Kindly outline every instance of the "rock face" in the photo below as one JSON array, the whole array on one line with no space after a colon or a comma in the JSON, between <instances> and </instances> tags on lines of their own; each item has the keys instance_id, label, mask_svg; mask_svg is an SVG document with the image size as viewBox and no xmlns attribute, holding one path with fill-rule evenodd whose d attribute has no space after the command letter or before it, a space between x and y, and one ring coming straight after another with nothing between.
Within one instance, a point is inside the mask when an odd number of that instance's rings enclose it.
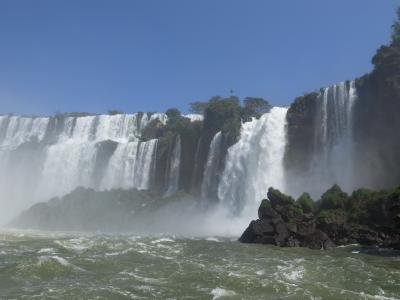
<instances>
[{"instance_id":1,"label":"rock face","mask_svg":"<svg viewBox=\"0 0 400 300\"><path fill-rule=\"evenodd\" d=\"M368 187L374 189L388 188L398 185L400 181L400 140L398 136L400 128L400 119L398 115L400 108L400 43L397 38L400 34L400 13L398 19L393 26L392 39L389 45L383 46L378 49L372 60L373 71L351 82L343 82L297 98L290 106L287 115L287 142L284 161L286 173L291 183L291 193L296 194L305 188L316 196L322 194L318 187L327 187L333 182L339 183L347 190L351 190L355 187ZM345 167L351 170L346 177ZM314 185L317 180L326 183ZM352 158L347 162L346 157ZM346 152L346 156L339 156Z\"/></svg>"},{"instance_id":2,"label":"rock face","mask_svg":"<svg viewBox=\"0 0 400 300\"><path fill-rule=\"evenodd\" d=\"M330 249L336 246L357 243L362 245L386 247L400 249L400 188L389 191L383 191L375 192L367 190L357 190L349 197L336 185L323 194L319 201L315 202L305 193L296 201L291 197L283 194L276 189L270 188L267 195L268 199L262 200L258 213L259 219L251 222L238 241L245 243L253 243L268 244L286 247L307 247L313 249Z\"/></svg>"}]
</instances>

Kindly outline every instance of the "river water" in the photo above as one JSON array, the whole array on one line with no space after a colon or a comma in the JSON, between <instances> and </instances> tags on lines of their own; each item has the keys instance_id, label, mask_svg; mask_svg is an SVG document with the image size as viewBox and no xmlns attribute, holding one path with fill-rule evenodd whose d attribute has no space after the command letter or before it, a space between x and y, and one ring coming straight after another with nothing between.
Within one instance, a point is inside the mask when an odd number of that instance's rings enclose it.
<instances>
[{"instance_id":1,"label":"river water","mask_svg":"<svg viewBox=\"0 0 400 300\"><path fill-rule=\"evenodd\" d=\"M341 248L331 251L320 251L297 248L280 248L271 246L239 244L235 238L206 237L202 238L186 238L170 235L154 236L115 235L29 231L0 230L0 299L220 299L400 299L400 254L389 250L363 251L356 246Z\"/></svg>"}]
</instances>

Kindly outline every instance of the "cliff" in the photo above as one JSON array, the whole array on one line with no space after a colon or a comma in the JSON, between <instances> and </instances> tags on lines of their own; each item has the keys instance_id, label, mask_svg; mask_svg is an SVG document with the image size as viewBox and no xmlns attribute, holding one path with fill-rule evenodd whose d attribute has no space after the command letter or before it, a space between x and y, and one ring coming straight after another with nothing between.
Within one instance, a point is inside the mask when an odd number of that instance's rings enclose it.
<instances>
[{"instance_id":1,"label":"cliff","mask_svg":"<svg viewBox=\"0 0 400 300\"><path fill-rule=\"evenodd\" d=\"M400 141L399 137L400 127L400 119L398 115L400 108L400 44L398 38L400 32L398 20L393 27L393 36L390 45L380 47L372 60L374 68L372 72L354 80L343 82L297 98L291 105L287 114L287 142L285 154L285 167L287 175L287 181L294 185L290 193L297 195L305 188L315 196L319 195L333 183L339 183L347 192L359 187L367 187L377 189L392 187L400 183Z\"/></svg>"}]
</instances>

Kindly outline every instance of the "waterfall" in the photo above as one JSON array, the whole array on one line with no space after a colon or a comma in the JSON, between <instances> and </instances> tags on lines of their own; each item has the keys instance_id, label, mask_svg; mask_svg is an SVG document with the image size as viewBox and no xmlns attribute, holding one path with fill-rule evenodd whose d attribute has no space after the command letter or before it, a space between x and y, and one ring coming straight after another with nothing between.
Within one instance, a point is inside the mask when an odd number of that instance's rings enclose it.
<instances>
[{"instance_id":1,"label":"waterfall","mask_svg":"<svg viewBox=\"0 0 400 300\"><path fill-rule=\"evenodd\" d=\"M40 175L36 170L41 160L41 156L37 149L37 144L44 140L49 124L49 118L34 118L14 116L2 116L0 119L0 204L1 208L0 213L0 220L6 216L12 216L20 209L29 205L32 200L32 190L35 186ZM32 153L27 153L28 147L32 148Z\"/></svg>"},{"instance_id":2,"label":"waterfall","mask_svg":"<svg viewBox=\"0 0 400 300\"><path fill-rule=\"evenodd\" d=\"M238 142L229 148L225 163L225 167L221 177L218 189L218 196L223 205L227 207L236 214L245 213L252 210L256 211L254 208L260 200L266 197L267 190L271 186L285 191L285 186L283 160L286 141L285 129L287 108L277 107L273 107L270 112L262 115L260 119L255 119L242 125L240 138Z\"/></svg>"},{"instance_id":3,"label":"waterfall","mask_svg":"<svg viewBox=\"0 0 400 300\"><path fill-rule=\"evenodd\" d=\"M319 197L321 193L334 184L338 184L345 190L349 192L355 188L353 164L353 110L354 104L357 98L357 94L354 80L348 83L344 82L325 88L319 97L319 119L322 121L316 123L314 150L313 158L311 165L310 172L303 177L307 180L301 180L300 189L309 191L314 197Z\"/></svg>"},{"instance_id":4,"label":"waterfall","mask_svg":"<svg viewBox=\"0 0 400 300\"><path fill-rule=\"evenodd\" d=\"M149 118L147 113L144 113L142 117L141 116L140 125L139 127L141 131L142 130L146 127L149 122Z\"/></svg>"},{"instance_id":5,"label":"waterfall","mask_svg":"<svg viewBox=\"0 0 400 300\"><path fill-rule=\"evenodd\" d=\"M166 197L170 196L176 193L179 189L180 168L181 152L181 140L179 134L175 139L175 141L171 156L170 157L167 180L167 190L164 195Z\"/></svg>"},{"instance_id":6,"label":"waterfall","mask_svg":"<svg viewBox=\"0 0 400 300\"><path fill-rule=\"evenodd\" d=\"M158 119L165 124L167 120L166 114L160 113L150 115L146 114L97 115L91 116L59 116L44 118L12 116L0 116L0 201L3 213L0 213L0 221L6 214L12 216L18 211L38 201L43 201L55 196L60 196L80 186L88 187L101 190L116 188L128 188L149 189L154 175L154 166L153 162L158 140L140 141L141 132L146 125L153 120ZM101 161L102 167L98 168L99 158L99 150L105 142L109 143L101 155L105 155L106 161Z\"/></svg>"},{"instance_id":7,"label":"waterfall","mask_svg":"<svg viewBox=\"0 0 400 300\"><path fill-rule=\"evenodd\" d=\"M49 124L49 118L34 118L11 116L9 117L5 116L1 116L0 130L3 126L4 133L0 135L0 138L3 134L3 138L0 141L2 147L16 147L35 138L40 141L44 138L48 124Z\"/></svg>"},{"instance_id":8,"label":"waterfall","mask_svg":"<svg viewBox=\"0 0 400 300\"><path fill-rule=\"evenodd\" d=\"M138 189L149 189L152 176L152 165L155 152L156 154L157 140L155 139L149 141L140 143L138 150L138 153L136 157L137 162L135 166L134 182L133 186Z\"/></svg>"},{"instance_id":9,"label":"waterfall","mask_svg":"<svg viewBox=\"0 0 400 300\"><path fill-rule=\"evenodd\" d=\"M204 120L204 116L200 114L185 114L187 115L183 115L183 117L190 119L191 122L199 121L203 121Z\"/></svg>"},{"instance_id":10,"label":"waterfall","mask_svg":"<svg viewBox=\"0 0 400 300\"><path fill-rule=\"evenodd\" d=\"M164 113L153 113L150 118L149 121L150 122L157 119L158 120L164 125L167 123L168 118L166 114Z\"/></svg>"},{"instance_id":11,"label":"waterfall","mask_svg":"<svg viewBox=\"0 0 400 300\"><path fill-rule=\"evenodd\" d=\"M201 188L201 195L203 199L207 199L212 198L217 194L218 180L218 175L221 152L222 142L222 135L219 131L213 138L211 142L207 160L204 171L203 176L203 180Z\"/></svg>"}]
</instances>

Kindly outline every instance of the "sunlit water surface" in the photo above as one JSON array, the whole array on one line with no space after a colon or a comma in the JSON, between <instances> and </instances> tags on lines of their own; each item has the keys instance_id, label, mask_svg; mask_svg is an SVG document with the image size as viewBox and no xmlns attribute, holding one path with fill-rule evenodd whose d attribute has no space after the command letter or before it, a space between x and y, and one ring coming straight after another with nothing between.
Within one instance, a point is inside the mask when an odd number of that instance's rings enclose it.
<instances>
[{"instance_id":1,"label":"sunlit water surface","mask_svg":"<svg viewBox=\"0 0 400 300\"><path fill-rule=\"evenodd\" d=\"M365 252L355 247L340 248L333 251L319 251L296 248L281 248L269 246L240 244L234 239L212 237L204 238L184 238L176 236L145 236L113 235L1 230L0 235L0 299L195 299L400 299L400 258L399 253L388 251Z\"/></svg>"}]
</instances>

